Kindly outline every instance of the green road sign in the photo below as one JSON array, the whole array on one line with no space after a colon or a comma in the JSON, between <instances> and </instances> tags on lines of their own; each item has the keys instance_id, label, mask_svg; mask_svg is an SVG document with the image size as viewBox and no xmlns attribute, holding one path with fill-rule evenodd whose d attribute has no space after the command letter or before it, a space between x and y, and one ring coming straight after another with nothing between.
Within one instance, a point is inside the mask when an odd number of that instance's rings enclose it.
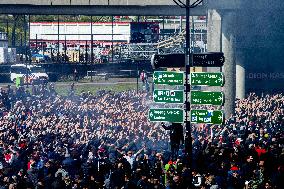
<instances>
[{"instance_id":1,"label":"green road sign","mask_svg":"<svg viewBox=\"0 0 284 189\"><path fill-rule=\"evenodd\" d=\"M194 123L199 123L216 124L222 124L224 120L224 116L223 111L217 110L191 110L191 122Z\"/></svg>"},{"instance_id":2,"label":"green road sign","mask_svg":"<svg viewBox=\"0 0 284 189\"><path fill-rule=\"evenodd\" d=\"M158 108L156 109L150 109L149 112L148 117L149 115L149 121L154 122L166 122L179 123L183 123L184 121L184 117L183 112L185 112L181 109L177 109L173 108L169 109L162 109Z\"/></svg>"},{"instance_id":3,"label":"green road sign","mask_svg":"<svg viewBox=\"0 0 284 189\"><path fill-rule=\"evenodd\" d=\"M184 101L184 91L182 90L162 90L158 89L160 90L154 90L153 95L153 100L154 102L163 103L183 103Z\"/></svg>"},{"instance_id":4,"label":"green road sign","mask_svg":"<svg viewBox=\"0 0 284 189\"><path fill-rule=\"evenodd\" d=\"M153 80L154 84L171 85L183 85L184 83L184 74L183 72L179 72L161 71L155 71L153 75Z\"/></svg>"},{"instance_id":5,"label":"green road sign","mask_svg":"<svg viewBox=\"0 0 284 189\"><path fill-rule=\"evenodd\" d=\"M222 72L210 73L212 72L194 72L196 73L191 73L190 77L190 81L191 85L209 86L224 86L224 76Z\"/></svg>"},{"instance_id":6,"label":"green road sign","mask_svg":"<svg viewBox=\"0 0 284 189\"><path fill-rule=\"evenodd\" d=\"M224 101L224 96L223 92L211 92L195 91L191 91L191 104L195 104L212 105L219 105L219 106L223 105Z\"/></svg>"}]
</instances>

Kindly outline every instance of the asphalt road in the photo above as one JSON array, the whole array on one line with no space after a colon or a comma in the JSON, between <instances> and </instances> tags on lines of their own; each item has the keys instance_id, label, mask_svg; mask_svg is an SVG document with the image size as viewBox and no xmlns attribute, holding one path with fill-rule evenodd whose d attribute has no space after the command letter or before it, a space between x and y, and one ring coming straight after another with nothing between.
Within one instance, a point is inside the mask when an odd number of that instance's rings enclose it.
<instances>
[{"instance_id":1,"label":"asphalt road","mask_svg":"<svg viewBox=\"0 0 284 189\"><path fill-rule=\"evenodd\" d=\"M109 85L126 84L136 84L137 82L131 81L133 82L129 81L121 82L122 81L116 82L111 82L105 81L107 82L74 82L76 86L87 85ZM72 82L48 82L51 83L55 84L55 86L67 86L71 85ZM15 84L13 83L0 83L0 87L7 87L8 85L15 86ZM140 84L143 82L138 82Z\"/></svg>"}]
</instances>

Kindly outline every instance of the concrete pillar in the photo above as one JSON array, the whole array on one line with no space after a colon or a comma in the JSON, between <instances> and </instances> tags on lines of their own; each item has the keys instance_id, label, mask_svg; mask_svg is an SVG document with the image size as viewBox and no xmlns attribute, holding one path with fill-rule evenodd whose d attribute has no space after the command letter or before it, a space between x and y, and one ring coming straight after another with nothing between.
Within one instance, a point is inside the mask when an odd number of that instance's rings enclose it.
<instances>
[{"instance_id":1,"label":"concrete pillar","mask_svg":"<svg viewBox=\"0 0 284 189\"><path fill-rule=\"evenodd\" d=\"M207 51L210 52L221 52L221 15L214 9L210 9L209 11L208 9L207 22ZM221 87L203 87L205 90L210 91L221 91ZM219 72L221 71L220 68L213 68L207 67L209 68L205 68L207 72Z\"/></svg>"},{"instance_id":2,"label":"concrete pillar","mask_svg":"<svg viewBox=\"0 0 284 189\"><path fill-rule=\"evenodd\" d=\"M210 9L209 11L208 9L207 22L207 51L210 52L220 52L221 50L221 17L219 13L214 9Z\"/></svg>"},{"instance_id":3,"label":"concrete pillar","mask_svg":"<svg viewBox=\"0 0 284 189\"><path fill-rule=\"evenodd\" d=\"M230 117L234 112L235 107L236 87L235 89L236 83L236 74L235 53L235 41L236 41L235 37L236 24L235 26L236 17L236 13L232 11L226 11L222 13L222 51L224 54L225 58L225 62L223 68L222 67L225 77L225 83L224 87L225 99L225 106L224 104L225 116L226 118Z\"/></svg>"},{"instance_id":4,"label":"concrete pillar","mask_svg":"<svg viewBox=\"0 0 284 189\"><path fill-rule=\"evenodd\" d=\"M238 49L236 52L236 98L242 99L245 98L245 66L245 62L244 52Z\"/></svg>"},{"instance_id":5,"label":"concrete pillar","mask_svg":"<svg viewBox=\"0 0 284 189\"><path fill-rule=\"evenodd\" d=\"M225 61L224 65L221 69L219 68L207 68L207 72L218 72L223 71L225 76L225 85L223 89L219 87L208 87L207 90L214 91L219 91L223 90L225 94L225 100L224 109L226 118L230 117L230 115L234 113L236 92L236 72L235 49L235 41L236 35L235 31L236 16L235 12L222 12L212 9L208 10L207 23L208 32L207 33L207 40L208 44L207 49L208 52L223 52L225 57ZM240 80L244 88L244 78L241 76ZM244 69L243 72L238 72L242 76L245 76L240 73L244 73ZM239 60L240 63L244 61Z\"/></svg>"}]
</instances>

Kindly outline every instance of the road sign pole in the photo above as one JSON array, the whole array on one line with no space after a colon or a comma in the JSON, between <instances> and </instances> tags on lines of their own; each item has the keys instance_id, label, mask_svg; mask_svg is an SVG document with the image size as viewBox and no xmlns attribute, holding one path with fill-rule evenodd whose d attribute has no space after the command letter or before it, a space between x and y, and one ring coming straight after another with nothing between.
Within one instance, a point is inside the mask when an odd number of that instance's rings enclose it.
<instances>
[{"instance_id":1,"label":"road sign pole","mask_svg":"<svg viewBox=\"0 0 284 189\"><path fill-rule=\"evenodd\" d=\"M185 56L185 68L186 72L185 91L185 127L186 131L185 136L185 150L187 157L188 161L188 165L190 169L189 180L192 181L192 176L191 171L192 165L192 148L191 129L191 124L189 118L190 105L189 102L188 94L190 91L189 81L190 67L191 60L190 57L190 0L187 0L186 3L186 37ZM191 183L188 184L191 186Z\"/></svg>"}]
</instances>

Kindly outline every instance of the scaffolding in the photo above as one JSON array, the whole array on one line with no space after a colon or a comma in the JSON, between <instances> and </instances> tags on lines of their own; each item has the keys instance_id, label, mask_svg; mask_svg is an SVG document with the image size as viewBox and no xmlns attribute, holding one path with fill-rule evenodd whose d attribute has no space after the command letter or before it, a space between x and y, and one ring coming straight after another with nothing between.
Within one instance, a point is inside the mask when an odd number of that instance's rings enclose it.
<instances>
[{"instance_id":1,"label":"scaffolding","mask_svg":"<svg viewBox=\"0 0 284 189\"><path fill-rule=\"evenodd\" d=\"M121 48L121 58L124 59L135 59L146 60L150 60L152 55L158 53L157 48L157 43L129 43L131 44L126 44L122 47Z\"/></svg>"}]
</instances>

